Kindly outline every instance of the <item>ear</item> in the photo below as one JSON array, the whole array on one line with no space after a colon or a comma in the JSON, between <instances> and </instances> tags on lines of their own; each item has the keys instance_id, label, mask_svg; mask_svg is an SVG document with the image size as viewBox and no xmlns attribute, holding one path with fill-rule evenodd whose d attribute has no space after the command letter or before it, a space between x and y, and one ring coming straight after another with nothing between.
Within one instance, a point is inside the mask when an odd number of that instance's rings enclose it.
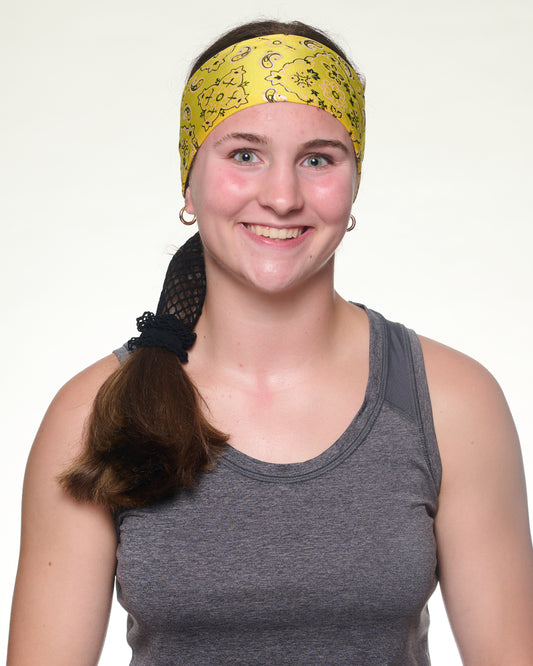
<instances>
[{"instance_id":1,"label":"ear","mask_svg":"<svg viewBox=\"0 0 533 666\"><path fill-rule=\"evenodd\" d=\"M191 214L195 214L195 212L190 189L190 186L188 185L185 191L184 200L185 198L185 207L187 212Z\"/></svg>"}]
</instances>

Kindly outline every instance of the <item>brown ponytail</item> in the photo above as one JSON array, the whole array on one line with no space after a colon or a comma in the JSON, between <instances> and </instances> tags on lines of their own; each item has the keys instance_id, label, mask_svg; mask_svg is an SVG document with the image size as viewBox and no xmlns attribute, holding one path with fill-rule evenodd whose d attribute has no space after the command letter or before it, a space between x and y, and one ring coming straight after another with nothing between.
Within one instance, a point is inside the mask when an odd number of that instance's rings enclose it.
<instances>
[{"instance_id":1,"label":"brown ponytail","mask_svg":"<svg viewBox=\"0 0 533 666\"><path fill-rule=\"evenodd\" d=\"M87 443L84 453L60 478L61 485L78 500L89 501L115 508L144 506L171 495L181 487L191 488L198 474L210 468L223 449L227 438L207 422L200 408L200 397L175 354L164 349L154 347L136 349L123 365L110 376L98 391L88 423L86 435Z\"/></svg>"}]
</instances>

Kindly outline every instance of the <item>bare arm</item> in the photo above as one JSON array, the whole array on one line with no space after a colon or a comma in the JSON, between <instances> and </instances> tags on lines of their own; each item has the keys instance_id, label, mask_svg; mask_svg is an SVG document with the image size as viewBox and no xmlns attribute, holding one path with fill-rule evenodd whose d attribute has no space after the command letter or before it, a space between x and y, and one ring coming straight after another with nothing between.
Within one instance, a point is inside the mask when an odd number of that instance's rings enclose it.
<instances>
[{"instance_id":1,"label":"bare arm","mask_svg":"<svg viewBox=\"0 0 533 666\"><path fill-rule=\"evenodd\" d=\"M517 434L505 400L497 383L487 371L469 358L431 341L422 340L443 467L443 476L436 522L440 584L451 624L464 663L469 666L513 665L524 666L533 664L533 556L529 527L524 476Z\"/></svg>"},{"instance_id":2,"label":"bare arm","mask_svg":"<svg viewBox=\"0 0 533 666\"><path fill-rule=\"evenodd\" d=\"M58 486L56 476L80 450L83 425L99 386L118 365L116 358L110 356L82 372L61 389L46 414L28 459L23 492L21 549L13 602L7 666L40 665L94 666L98 661L106 630L112 595L115 564L116 537L110 514L103 508L75 502Z\"/></svg>"}]
</instances>

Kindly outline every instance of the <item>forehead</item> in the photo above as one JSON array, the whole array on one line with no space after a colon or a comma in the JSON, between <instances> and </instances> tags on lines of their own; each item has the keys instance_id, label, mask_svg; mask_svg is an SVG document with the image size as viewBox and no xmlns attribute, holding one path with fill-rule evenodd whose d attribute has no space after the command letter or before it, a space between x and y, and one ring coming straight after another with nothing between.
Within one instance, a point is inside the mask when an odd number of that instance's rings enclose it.
<instances>
[{"instance_id":1,"label":"forehead","mask_svg":"<svg viewBox=\"0 0 533 666\"><path fill-rule=\"evenodd\" d=\"M230 134L253 134L272 140L279 136L287 140L301 141L305 142L316 138L341 141L348 146L352 145L350 135L342 124L329 113L317 107L291 102L275 102L256 105L240 110L222 121L213 129L205 139L204 144L214 144Z\"/></svg>"}]
</instances>

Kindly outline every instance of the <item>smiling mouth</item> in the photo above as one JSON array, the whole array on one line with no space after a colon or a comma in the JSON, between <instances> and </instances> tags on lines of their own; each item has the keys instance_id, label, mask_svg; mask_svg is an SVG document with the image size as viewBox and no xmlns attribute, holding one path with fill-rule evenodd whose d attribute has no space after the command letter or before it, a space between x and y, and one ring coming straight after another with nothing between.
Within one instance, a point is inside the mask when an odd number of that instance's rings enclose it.
<instances>
[{"instance_id":1,"label":"smiling mouth","mask_svg":"<svg viewBox=\"0 0 533 666\"><path fill-rule=\"evenodd\" d=\"M303 234L307 227L304 227L276 228L267 226L245 224L244 226L252 233L256 235L271 239L278 240L294 239Z\"/></svg>"}]
</instances>

